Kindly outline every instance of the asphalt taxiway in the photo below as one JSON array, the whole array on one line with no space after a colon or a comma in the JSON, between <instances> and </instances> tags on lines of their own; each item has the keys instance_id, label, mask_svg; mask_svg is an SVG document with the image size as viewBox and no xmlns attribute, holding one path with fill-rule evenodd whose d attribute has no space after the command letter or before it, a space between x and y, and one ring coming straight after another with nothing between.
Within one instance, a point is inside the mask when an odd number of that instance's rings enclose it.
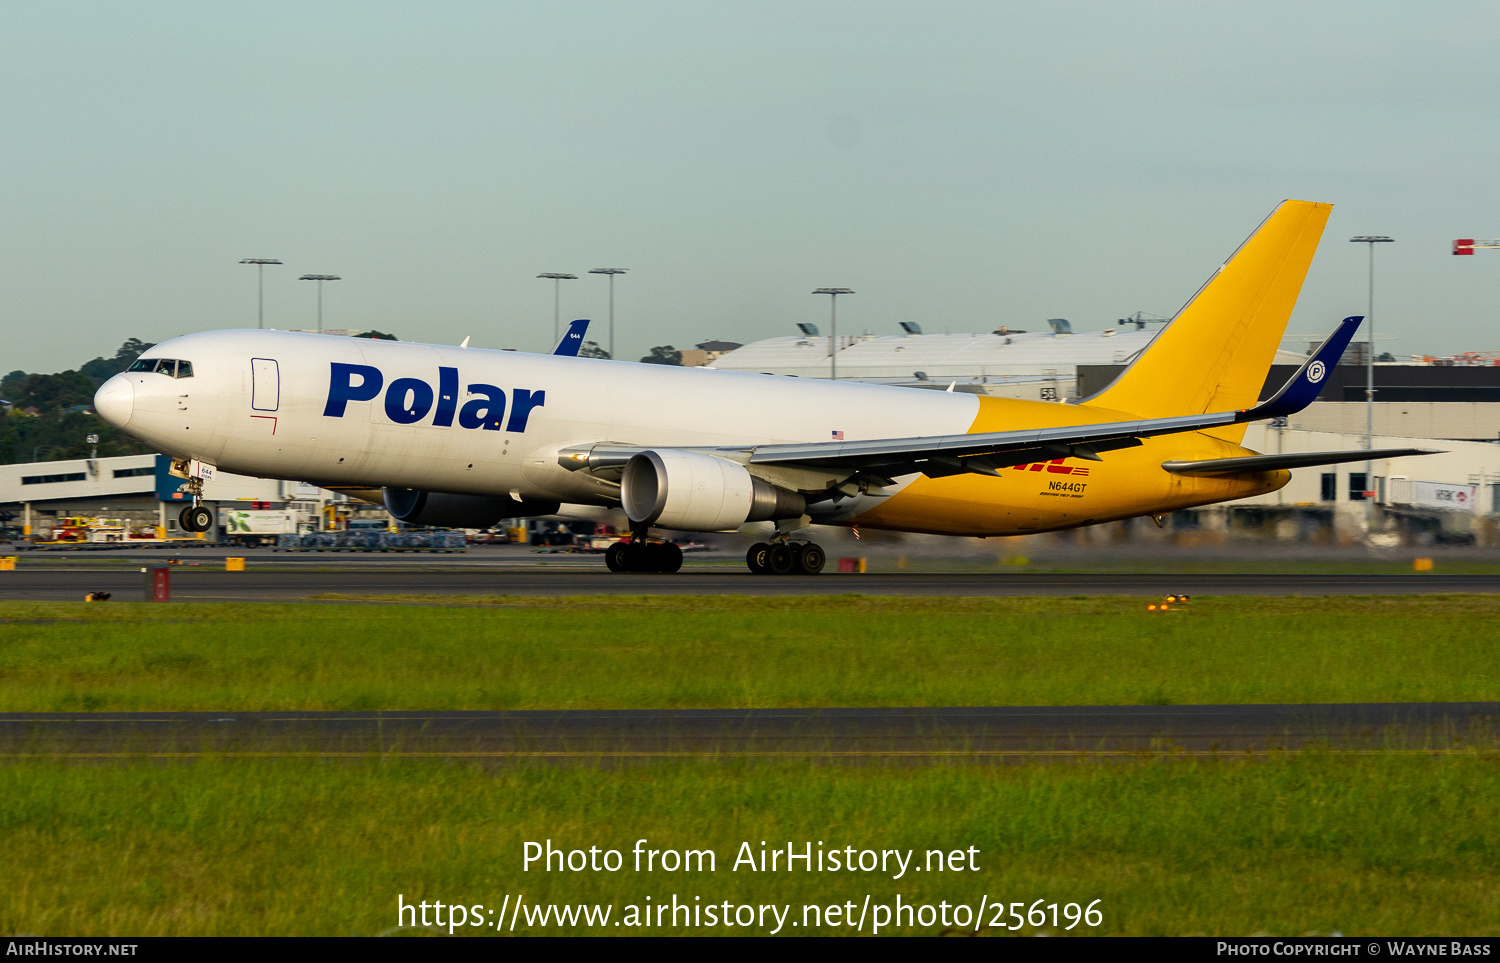
<instances>
[{"instance_id":1,"label":"asphalt taxiway","mask_svg":"<svg viewBox=\"0 0 1500 963\"><path fill-rule=\"evenodd\" d=\"M219 756L288 757L434 757L509 760L593 761L690 757L1020 761L1093 757L1250 756L1321 749L1361 752L1446 753L1500 749L1500 703L1449 703L1056 707L434 712L288 712L0 713L0 756L80 759Z\"/></svg>"},{"instance_id":2,"label":"asphalt taxiway","mask_svg":"<svg viewBox=\"0 0 1500 963\"><path fill-rule=\"evenodd\" d=\"M1500 592L1500 574L1458 575L1432 573L1391 575L1295 574L1006 574L1002 573L844 574L826 572L816 576L759 576L717 567L687 568L675 574L611 573L600 567L487 567L450 565L437 562L404 565L357 563L284 565L230 573L207 561L171 567L171 599L178 601L300 601L320 595L360 596L611 595L836 595L841 594L1016 597L1039 596L1163 595L1372 596ZM145 577L138 566L81 568L52 566L0 572L0 600L81 600L90 592L106 592L122 602L143 599Z\"/></svg>"}]
</instances>

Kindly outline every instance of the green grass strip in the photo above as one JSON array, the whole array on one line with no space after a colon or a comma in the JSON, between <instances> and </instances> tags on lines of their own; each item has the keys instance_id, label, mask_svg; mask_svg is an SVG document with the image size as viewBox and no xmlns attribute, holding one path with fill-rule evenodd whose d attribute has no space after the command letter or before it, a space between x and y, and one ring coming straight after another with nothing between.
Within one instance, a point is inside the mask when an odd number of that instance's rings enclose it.
<instances>
[{"instance_id":1,"label":"green grass strip","mask_svg":"<svg viewBox=\"0 0 1500 963\"><path fill-rule=\"evenodd\" d=\"M572 768L485 769L434 762L201 760L193 764L66 766L29 762L0 766L0 835L5 851L6 898L0 901L0 928L9 933L122 935L265 934L374 935L396 925L396 898L499 907L507 894L535 903L613 903L615 920L626 905L667 900L794 905L851 901L966 902L1101 902L1105 934L1493 934L1500 933L1500 765L1494 756L1378 757L1313 754L1254 762L1170 762L1042 767L822 768L803 764L646 766L609 771ZM762 873L730 869L742 841L758 851L763 840L771 847L823 842L826 848L978 850L976 872ZM548 840L561 849L618 849L627 855L622 872L522 872L523 843ZM628 851L643 837L651 849L714 849L716 872L632 872ZM898 927L890 932L936 932L935 926Z\"/></svg>"},{"instance_id":2,"label":"green grass strip","mask_svg":"<svg viewBox=\"0 0 1500 963\"><path fill-rule=\"evenodd\" d=\"M1264 703L1500 700L1500 596L1365 598L1199 598L1184 610L1150 614L1140 598L1023 599L843 597L444 598L431 605L0 603L0 711L373 710Z\"/></svg>"}]
</instances>

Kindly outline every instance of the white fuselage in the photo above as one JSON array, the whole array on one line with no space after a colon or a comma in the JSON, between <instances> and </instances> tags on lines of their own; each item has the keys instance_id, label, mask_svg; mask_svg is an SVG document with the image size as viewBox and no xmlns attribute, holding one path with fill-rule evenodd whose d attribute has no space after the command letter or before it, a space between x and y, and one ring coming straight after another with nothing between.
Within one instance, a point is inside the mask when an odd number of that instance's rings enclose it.
<instances>
[{"instance_id":1,"label":"white fuselage","mask_svg":"<svg viewBox=\"0 0 1500 963\"><path fill-rule=\"evenodd\" d=\"M177 458L194 458L223 470L256 476L306 480L328 485L413 488L453 493L498 494L607 505L618 500L618 487L557 464L560 449L603 442L669 447L757 445L852 440L963 433L973 424L980 403L973 395L611 361L273 331L227 330L188 335L156 345L142 357L191 361L190 379L137 370L116 376L101 389L95 404L106 420Z\"/></svg>"}]
</instances>

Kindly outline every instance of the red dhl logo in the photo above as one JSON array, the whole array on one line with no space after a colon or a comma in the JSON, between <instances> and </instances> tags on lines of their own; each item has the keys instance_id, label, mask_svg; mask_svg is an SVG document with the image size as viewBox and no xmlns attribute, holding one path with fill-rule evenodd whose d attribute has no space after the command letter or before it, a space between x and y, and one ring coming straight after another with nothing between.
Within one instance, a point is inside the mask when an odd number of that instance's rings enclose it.
<instances>
[{"instance_id":1,"label":"red dhl logo","mask_svg":"<svg viewBox=\"0 0 1500 963\"><path fill-rule=\"evenodd\" d=\"M1066 460L1059 458L1046 463L1026 464L1014 466L1015 470L1038 472L1044 471L1057 474L1088 475L1090 472L1089 468L1080 466L1068 466L1062 463Z\"/></svg>"}]
</instances>

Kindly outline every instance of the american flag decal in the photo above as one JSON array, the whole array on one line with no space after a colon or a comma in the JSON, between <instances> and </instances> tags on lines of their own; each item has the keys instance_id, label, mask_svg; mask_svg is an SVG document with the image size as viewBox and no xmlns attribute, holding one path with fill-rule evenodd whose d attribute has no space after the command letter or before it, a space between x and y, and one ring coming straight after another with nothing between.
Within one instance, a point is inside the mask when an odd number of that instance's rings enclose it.
<instances>
[{"instance_id":1,"label":"american flag decal","mask_svg":"<svg viewBox=\"0 0 1500 963\"><path fill-rule=\"evenodd\" d=\"M832 440L840 441L844 440L844 432L840 430L835 430L831 432Z\"/></svg>"}]
</instances>

